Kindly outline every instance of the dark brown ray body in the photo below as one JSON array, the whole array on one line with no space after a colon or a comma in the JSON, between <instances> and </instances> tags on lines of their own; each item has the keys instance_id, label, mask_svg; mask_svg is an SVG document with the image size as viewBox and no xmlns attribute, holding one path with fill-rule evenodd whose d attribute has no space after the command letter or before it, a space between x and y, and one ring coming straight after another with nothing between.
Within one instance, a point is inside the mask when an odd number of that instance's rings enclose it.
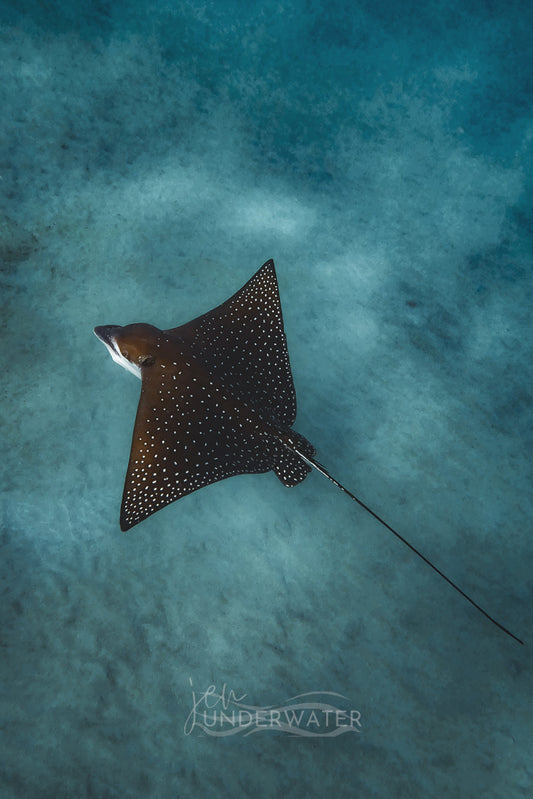
<instances>
[{"instance_id":1,"label":"dark brown ray body","mask_svg":"<svg viewBox=\"0 0 533 799\"><path fill-rule=\"evenodd\" d=\"M170 503L210 483L238 474L274 471L286 486L296 485L310 472L310 466L286 444L295 443L302 454L312 456L315 448L290 428L296 418L296 401L284 329L274 264L268 260L241 290L220 306L182 326L164 331L149 325L110 326L96 329L97 335L120 356L140 369L142 385L121 509L121 529L127 530Z\"/></svg>"}]
</instances>

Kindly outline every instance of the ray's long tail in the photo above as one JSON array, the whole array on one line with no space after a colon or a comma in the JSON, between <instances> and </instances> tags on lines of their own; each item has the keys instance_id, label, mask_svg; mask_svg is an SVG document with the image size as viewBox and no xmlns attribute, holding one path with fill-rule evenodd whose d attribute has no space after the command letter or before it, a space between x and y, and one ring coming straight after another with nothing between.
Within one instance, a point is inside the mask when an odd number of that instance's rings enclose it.
<instances>
[{"instance_id":1,"label":"ray's long tail","mask_svg":"<svg viewBox=\"0 0 533 799\"><path fill-rule=\"evenodd\" d=\"M376 513L362 501L329 474L327 470L317 461L312 457L303 453L291 442L293 451L309 465L318 471L365 510L386 528L430 567L452 587L489 620L500 629L523 646L524 642L495 619L449 578L405 538L394 529Z\"/></svg>"}]
</instances>

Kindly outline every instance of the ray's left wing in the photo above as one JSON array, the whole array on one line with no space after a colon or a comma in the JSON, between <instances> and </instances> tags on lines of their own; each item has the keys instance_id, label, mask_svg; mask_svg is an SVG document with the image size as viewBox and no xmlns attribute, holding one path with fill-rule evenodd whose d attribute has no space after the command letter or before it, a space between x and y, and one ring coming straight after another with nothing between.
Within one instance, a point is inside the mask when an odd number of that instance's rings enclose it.
<instances>
[{"instance_id":1,"label":"ray's left wing","mask_svg":"<svg viewBox=\"0 0 533 799\"><path fill-rule=\"evenodd\" d=\"M280 447L269 434L258 414L226 394L222 385L196 360L182 358L174 362L142 368L142 384L122 502L120 524L122 530L127 530L170 503L206 485L237 474L264 472L273 469Z\"/></svg>"}]
</instances>

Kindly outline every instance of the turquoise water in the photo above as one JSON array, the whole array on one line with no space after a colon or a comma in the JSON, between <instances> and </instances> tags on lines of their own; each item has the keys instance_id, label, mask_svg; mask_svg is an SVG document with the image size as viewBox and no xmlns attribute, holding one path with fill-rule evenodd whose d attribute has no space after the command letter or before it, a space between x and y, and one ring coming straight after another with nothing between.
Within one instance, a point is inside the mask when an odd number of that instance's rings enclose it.
<instances>
[{"instance_id":1,"label":"turquoise water","mask_svg":"<svg viewBox=\"0 0 533 799\"><path fill-rule=\"evenodd\" d=\"M1 209L3 417L1 606L0 793L7 798L276 797L527 797L532 791L531 536L532 79L531 12L521 3L308 2L248 4L238 2L36 3L1 3ZM124 534L119 529L120 503L140 382L114 364L92 331L95 325L148 322L166 329L180 324L226 300L271 256L276 263L298 403L297 429L316 446L318 460L529 646L522 647L494 627L383 528L316 472L295 489L285 489L273 474L236 476L191 494ZM330 739L312 722L292 736L276 725L202 728L190 711L212 684L221 700L211 708L286 706L291 698L315 691L337 708L360 713L360 723Z\"/></svg>"}]
</instances>

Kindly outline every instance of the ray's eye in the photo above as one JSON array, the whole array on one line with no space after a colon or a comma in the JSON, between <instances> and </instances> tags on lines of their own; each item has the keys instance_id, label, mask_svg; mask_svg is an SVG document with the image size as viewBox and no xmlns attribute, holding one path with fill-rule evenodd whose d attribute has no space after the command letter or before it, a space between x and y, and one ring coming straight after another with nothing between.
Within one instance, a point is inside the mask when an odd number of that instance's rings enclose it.
<instances>
[{"instance_id":1,"label":"ray's eye","mask_svg":"<svg viewBox=\"0 0 533 799\"><path fill-rule=\"evenodd\" d=\"M123 357L128 358L128 351L124 349L121 349L120 351Z\"/></svg>"},{"instance_id":2,"label":"ray's eye","mask_svg":"<svg viewBox=\"0 0 533 799\"><path fill-rule=\"evenodd\" d=\"M151 366L155 362L155 358L153 356L149 355L147 356L139 356L138 361L139 365L144 366Z\"/></svg>"}]
</instances>

